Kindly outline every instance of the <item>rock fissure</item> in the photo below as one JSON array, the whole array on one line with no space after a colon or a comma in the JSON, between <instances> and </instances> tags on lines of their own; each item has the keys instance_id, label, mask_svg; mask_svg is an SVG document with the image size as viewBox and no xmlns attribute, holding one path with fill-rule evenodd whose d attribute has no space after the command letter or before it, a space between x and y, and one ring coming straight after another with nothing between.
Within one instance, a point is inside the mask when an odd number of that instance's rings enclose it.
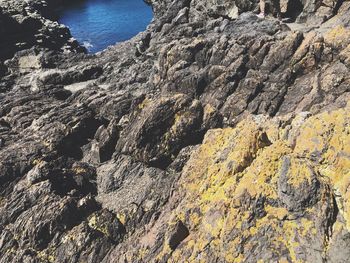
<instances>
[{"instance_id":1,"label":"rock fissure","mask_svg":"<svg viewBox=\"0 0 350 263\"><path fill-rule=\"evenodd\" d=\"M154 10L154 18L145 32L95 55L85 54L66 28L53 21L56 7L62 5L61 1L18 0L0 0L0 37L5 36L0 53L0 220L0 262L281 262L344 262L350 257L349 174L350 165L349 96L349 23L350 5L345 1L279 1L269 3L269 16L264 20L255 16L259 3L251 1L147 0ZM280 10L282 15L296 21L286 24L274 18Z\"/></svg>"}]
</instances>

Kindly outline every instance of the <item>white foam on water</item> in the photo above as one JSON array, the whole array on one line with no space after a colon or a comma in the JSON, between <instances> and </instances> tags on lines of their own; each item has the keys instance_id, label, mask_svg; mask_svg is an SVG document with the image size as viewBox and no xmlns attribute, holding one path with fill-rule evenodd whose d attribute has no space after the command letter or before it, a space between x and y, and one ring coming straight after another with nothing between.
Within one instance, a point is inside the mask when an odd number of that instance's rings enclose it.
<instances>
[{"instance_id":1,"label":"white foam on water","mask_svg":"<svg viewBox=\"0 0 350 263\"><path fill-rule=\"evenodd\" d=\"M87 41L84 41L83 44L84 47L89 50L94 47L93 43L92 45L91 42Z\"/></svg>"}]
</instances>

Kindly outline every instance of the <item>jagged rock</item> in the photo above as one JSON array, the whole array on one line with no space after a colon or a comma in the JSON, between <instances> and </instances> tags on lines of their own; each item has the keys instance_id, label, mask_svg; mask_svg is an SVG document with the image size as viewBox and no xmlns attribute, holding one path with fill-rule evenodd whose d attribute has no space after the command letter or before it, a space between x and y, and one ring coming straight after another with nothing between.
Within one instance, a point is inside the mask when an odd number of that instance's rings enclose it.
<instances>
[{"instance_id":1,"label":"jagged rock","mask_svg":"<svg viewBox=\"0 0 350 263\"><path fill-rule=\"evenodd\" d=\"M128 126L121 132L121 138L118 142L116 150L124 154L128 154L133 153L133 155L142 161L158 167L166 167L176 155L181 148L190 144L195 144L200 142L202 134L203 110L202 106L199 101L193 100L183 94L180 94L169 97L164 97L156 101L145 99L138 107Z\"/></svg>"},{"instance_id":2,"label":"jagged rock","mask_svg":"<svg viewBox=\"0 0 350 263\"><path fill-rule=\"evenodd\" d=\"M126 156L119 156L114 159L102 165L98 170L98 199L102 206L118 214L119 217L123 224L128 223L131 225L138 224L141 220L148 221L157 210L157 207L166 201L170 193L172 183L177 177L171 174L167 175L164 171L154 168L147 168L144 164L137 162ZM163 189L167 189L164 193Z\"/></svg>"},{"instance_id":3,"label":"jagged rock","mask_svg":"<svg viewBox=\"0 0 350 263\"><path fill-rule=\"evenodd\" d=\"M338 215L338 201L335 201L331 184L328 179L333 180L331 171L327 180L322 179L325 173L320 171L320 175L313 173L310 167L317 167L317 161L312 157L315 149L322 145L323 149L332 149L330 154L344 150L342 144L336 143L336 148L326 146L339 136L344 140L350 139L340 131L347 125L348 118L347 108L307 119L299 126L289 128L267 122L266 119L248 118L234 129L229 128L214 130L208 133L203 143L191 157L183 171L178 183L178 193L181 197L168 225L174 224L179 217L189 229L190 234L172 254L167 248L167 243L163 243L163 250L159 255L175 262L185 258L194 259L200 256L205 262L220 259L229 262L239 259L249 262L259 260L273 261L284 258L288 261L311 260L322 261L324 246L323 240L331 238L331 229ZM283 129L297 129L295 146L289 144L283 137ZM303 162L311 166L293 164L293 168L285 168L289 163L287 155L304 156ZM267 136L271 138L279 133L281 137L272 143L263 143L262 135L266 129ZM336 131L330 132L323 145L317 138L321 139L323 134L328 133L331 126L336 123ZM345 169L342 163L330 161L331 170ZM281 183L298 186L293 192L285 191ZM281 179L280 170L282 168L282 175L288 173L288 180ZM301 207L308 210L303 213L296 213ZM313 128L320 122L324 124L317 130ZM280 195L281 190L284 195L290 194L288 199ZM294 173L288 169L301 169ZM336 221L345 227L346 222ZM247 247L254 247L254 250L246 250ZM278 198L286 200L280 204ZM322 185L316 181L322 181Z\"/></svg>"},{"instance_id":4,"label":"jagged rock","mask_svg":"<svg viewBox=\"0 0 350 263\"><path fill-rule=\"evenodd\" d=\"M189 235L189 232L185 225L180 221L178 221L174 227L174 228L171 234L170 232L168 244L171 249L174 250L175 250L180 243Z\"/></svg>"},{"instance_id":5,"label":"jagged rock","mask_svg":"<svg viewBox=\"0 0 350 263\"><path fill-rule=\"evenodd\" d=\"M117 217L107 210L103 210L91 215L88 219L88 223L89 227L93 229L102 233L114 242L116 243L121 241L125 233L125 229L122 224L118 219Z\"/></svg>"},{"instance_id":6,"label":"jagged rock","mask_svg":"<svg viewBox=\"0 0 350 263\"><path fill-rule=\"evenodd\" d=\"M206 262L299 262L347 262L349 253L350 210L349 193L349 91L350 37L349 25L350 4L345 1L284 1L268 3L267 10L270 15L267 19L257 19L258 2L246 0L223 1L185 0L147 0L154 10L154 18L147 30L130 40L93 55L87 55L70 34L67 28L54 21L56 8L65 2L50 0L0 0L0 164L0 262L179 262L200 260ZM280 8L283 16L300 23L285 24L275 18Z\"/></svg>"},{"instance_id":7,"label":"jagged rock","mask_svg":"<svg viewBox=\"0 0 350 263\"><path fill-rule=\"evenodd\" d=\"M319 199L319 193L320 183L312 167L300 160L292 160L286 155L281 165L281 171L278 183L278 194L281 201L286 207L290 211L297 212L306 209L310 206L314 205ZM293 182L297 178L297 183Z\"/></svg>"},{"instance_id":8,"label":"jagged rock","mask_svg":"<svg viewBox=\"0 0 350 263\"><path fill-rule=\"evenodd\" d=\"M118 133L118 129L116 120L112 120L107 127L103 125L98 128L95 134L94 139L91 145L91 149L87 148L88 156L84 158L85 161L89 161L89 157L91 162L97 163L104 162L110 159L115 151L115 147L117 143L119 134Z\"/></svg>"}]
</instances>

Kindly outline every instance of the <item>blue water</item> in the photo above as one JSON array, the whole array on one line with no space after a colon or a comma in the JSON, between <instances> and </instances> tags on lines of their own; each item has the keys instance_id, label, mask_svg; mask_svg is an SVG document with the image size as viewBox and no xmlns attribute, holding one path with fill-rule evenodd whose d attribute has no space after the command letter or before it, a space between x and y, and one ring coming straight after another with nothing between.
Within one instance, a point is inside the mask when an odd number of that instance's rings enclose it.
<instances>
[{"instance_id":1,"label":"blue water","mask_svg":"<svg viewBox=\"0 0 350 263\"><path fill-rule=\"evenodd\" d=\"M77 39L82 44L92 53L98 52L115 43L127 40L138 34L140 32L145 30L152 18L152 12L151 7L147 5L141 0L84 0L66 4L59 12L59 22L69 27L73 37Z\"/></svg>"}]
</instances>

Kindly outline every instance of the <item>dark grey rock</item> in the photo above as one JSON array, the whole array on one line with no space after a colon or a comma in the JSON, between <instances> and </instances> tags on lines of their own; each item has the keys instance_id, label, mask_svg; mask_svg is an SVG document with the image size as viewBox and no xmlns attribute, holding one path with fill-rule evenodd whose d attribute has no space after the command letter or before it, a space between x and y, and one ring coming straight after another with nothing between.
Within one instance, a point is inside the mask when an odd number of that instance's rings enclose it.
<instances>
[{"instance_id":1,"label":"dark grey rock","mask_svg":"<svg viewBox=\"0 0 350 263\"><path fill-rule=\"evenodd\" d=\"M306 24L300 24L300 31L293 30L273 17L258 19L254 13L258 11L258 2L246 0L224 1L184 0L146 0L154 9L154 18L145 32L98 54L86 55L77 42L72 40L69 30L55 21L55 9L65 1L17 0L1 0L0 6L0 262L155 262L166 241L175 253L191 232L181 220L172 229L168 229L169 216L183 197L177 184L183 169L209 129L233 126L248 114L260 114L273 116L308 111L312 114L325 110L344 106L349 97L350 76L347 55L325 41L322 35L325 25L320 23L326 20L347 26L349 22L349 9L346 1L328 1L326 7L322 1L287 1L281 14ZM277 201L260 197L254 200L243 194L241 206L250 205L254 208L247 222L243 222L246 227L253 225L256 219L264 217L266 204L285 206L294 217L280 220L298 220L303 216L308 217L307 208L316 207L322 214L314 219L318 230L314 237L298 237L301 245L298 257L308 262L346 262L348 255L348 231L344 229L338 236L332 238L332 229L336 218L342 219L333 193L326 182L318 180L319 175L298 156L297 160L311 180L303 180L296 186L288 183L294 159L285 157L279 176ZM249 251L246 262L256 262L261 257L275 263L281 254L288 261L292 260L287 248L282 246L280 255L268 248L275 236L273 229L263 228L253 238L256 246ZM204 250L210 257L210 262L225 262L214 254L209 244ZM269 5L269 13L276 16L280 10L273 0ZM319 27L318 35L308 41L307 31ZM225 236L227 243L240 233L233 231ZM313 161L320 162L320 153L315 152ZM330 239L329 251L321 251ZM140 255L142 251L148 251L143 259ZM239 244L239 250L245 250L244 244ZM219 211L210 211L214 217Z\"/></svg>"}]
</instances>

